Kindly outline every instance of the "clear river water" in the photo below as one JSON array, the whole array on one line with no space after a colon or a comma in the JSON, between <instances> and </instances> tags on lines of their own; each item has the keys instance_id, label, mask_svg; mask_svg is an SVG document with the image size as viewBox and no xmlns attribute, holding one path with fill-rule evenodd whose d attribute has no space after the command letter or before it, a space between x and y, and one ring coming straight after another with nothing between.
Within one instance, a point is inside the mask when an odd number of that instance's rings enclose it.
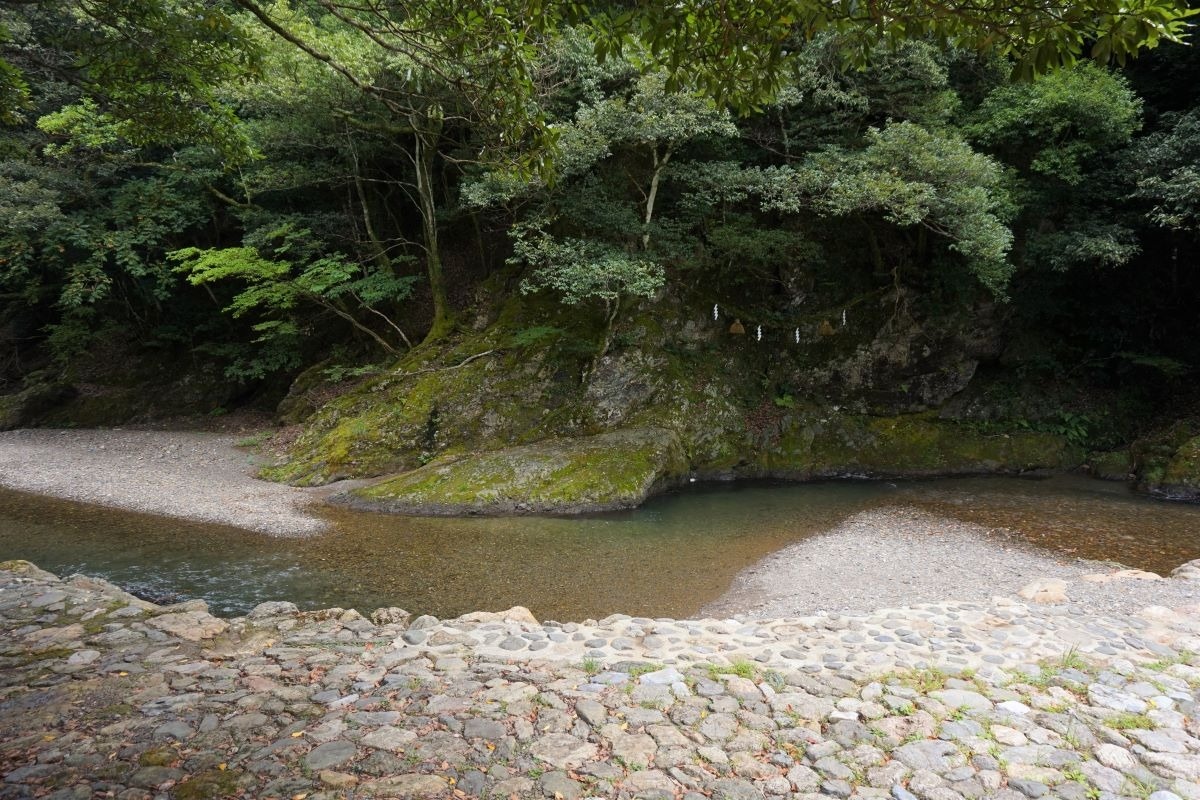
<instances>
[{"instance_id":1,"label":"clear river water","mask_svg":"<svg viewBox=\"0 0 1200 800\"><path fill-rule=\"evenodd\" d=\"M654 499L638 510L579 518L418 518L329 509L319 511L333 523L328 533L305 539L280 539L225 526L175 520L0 490L0 560L22 557L59 574L85 572L149 593L206 599L216 614L241 614L264 600L288 599L305 608L352 607L364 612L387 605L448 617L474 610L528 606L540 619L577 620L616 612L685 618L725 592L738 573L776 549L830 529L859 511L897 506L916 507L964 521L1009 529L1030 543L1066 555L1110 561L1165 574L1184 561L1200 557L1200 507L1134 496L1124 485L1060 475L1050 479L964 478L894 483L882 482L697 485Z\"/></svg>"}]
</instances>

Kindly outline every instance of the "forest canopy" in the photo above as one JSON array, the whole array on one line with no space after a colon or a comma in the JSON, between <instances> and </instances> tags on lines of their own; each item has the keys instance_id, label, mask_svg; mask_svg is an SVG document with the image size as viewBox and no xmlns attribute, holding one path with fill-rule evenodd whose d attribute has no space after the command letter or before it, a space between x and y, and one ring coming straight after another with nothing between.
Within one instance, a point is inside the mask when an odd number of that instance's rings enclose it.
<instances>
[{"instance_id":1,"label":"forest canopy","mask_svg":"<svg viewBox=\"0 0 1200 800\"><path fill-rule=\"evenodd\" d=\"M388 358L456 330L476 290L497 275L516 275L512 290L597 310L610 330L624 307L671 292L730 303L763 320L784 324L809 297L835 304L879 289L942 309L1001 302L1010 316L1046 327L1055 359L1135 353L1180 364L1195 336L1190 319L1140 325L1156 309L1187 305L1197 282L1180 260L1200 235L1196 58L1185 40L1193 8L1172 0L1047 4L906 2L593 3L292 0L7 0L0 3L0 287L10 354L2 367L6 385L65 368L97 342L117 336L142 348L188 352L248 386L336 354L355 362ZM1110 295L1141 275L1119 308ZM1048 310L1044 303L1065 287L1070 299Z\"/></svg>"}]
</instances>

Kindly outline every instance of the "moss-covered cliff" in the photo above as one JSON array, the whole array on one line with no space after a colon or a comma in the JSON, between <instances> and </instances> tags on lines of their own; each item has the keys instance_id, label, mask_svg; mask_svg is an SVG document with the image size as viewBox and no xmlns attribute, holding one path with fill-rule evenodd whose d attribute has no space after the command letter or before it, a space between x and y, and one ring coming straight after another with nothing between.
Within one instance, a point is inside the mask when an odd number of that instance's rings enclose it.
<instances>
[{"instance_id":1,"label":"moss-covered cliff","mask_svg":"<svg viewBox=\"0 0 1200 800\"><path fill-rule=\"evenodd\" d=\"M857 476L895 477L1012 472L1073 467L1083 456L1060 436L1030 431L998 431L938 417L936 405L965 385L976 364L961 341L935 354L928 342L953 338L945 324L935 336L911 321L901 327L887 319L829 330L817 326L785 341L730 334L727 320L711 320L681 302L666 299L626 314L611 331L594 317L511 297L473 329L418 348L389 368L322 406L307 419L286 460L266 473L271 477L305 485L352 477L382 477L345 500L408 513L504 513L585 511L636 505L652 492L685 478L775 477L805 479ZM881 402L890 380L895 403Z\"/></svg>"}]
</instances>

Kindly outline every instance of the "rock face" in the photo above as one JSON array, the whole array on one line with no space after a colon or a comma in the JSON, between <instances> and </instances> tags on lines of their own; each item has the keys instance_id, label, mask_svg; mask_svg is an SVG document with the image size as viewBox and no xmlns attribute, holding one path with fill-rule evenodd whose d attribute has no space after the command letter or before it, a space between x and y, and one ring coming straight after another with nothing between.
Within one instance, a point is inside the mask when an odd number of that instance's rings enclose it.
<instances>
[{"instance_id":1,"label":"rock face","mask_svg":"<svg viewBox=\"0 0 1200 800\"><path fill-rule=\"evenodd\" d=\"M375 508L414 514L451 514L565 512L571 513L629 508L640 504L652 492L684 475L689 467L676 434L663 429L641 428L621 430L589 437L549 440L530 445L462 456L447 456L400 476L354 491L350 497L367 501Z\"/></svg>"},{"instance_id":2,"label":"rock face","mask_svg":"<svg viewBox=\"0 0 1200 800\"><path fill-rule=\"evenodd\" d=\"M1005 473L1069 467L1079 456L1061 438L1045 433L1025 432L986 436L963 425L939 419L926 413L885 417L858 415L791 415L781 418L775 445L760 454L759 469L773 476L806 479L852 475L874 477L911 477L960 474Z\"/></svg>"},{"instance_id":3,"label":"rock face","mask_svg":"<svg viewBox=\"0 0 1200 800\"><path fill-rule=\"evenodd\" d=\"M10 430L28 425L35 421L38 415L74 396L75 392L70 386L59 384L44 385L40 384L29 387L18 393L0 396L0 430Z\"/></svg>"},{"instance_id":4,"label":"rock face","mask_svg":"<svg viewBox=\"0 0 1200 800\"><path fill-rule=\"evenodd\" d=\"M967 318L927 331L908 320L897 328L893 307L864 311L824 336L807 329L787 347L727 335L725 327L669 298L623 317L609 336L555 307L532 310L515 296L481 329L416 349L387 372L328 402L307 419L286 463L267 471L267 477L302 484L320 484L347 477L392 477L353 496L350 501L415 513L472 513L569 512L628 507L682 475L772 477L802 480L850 476L907 477L1023 471L1072 467L1083 457L1058 436L1030 431L984 432L939 416L935 408L969 382L984 346L966 341Z\"/></svg>"}]
</instances>

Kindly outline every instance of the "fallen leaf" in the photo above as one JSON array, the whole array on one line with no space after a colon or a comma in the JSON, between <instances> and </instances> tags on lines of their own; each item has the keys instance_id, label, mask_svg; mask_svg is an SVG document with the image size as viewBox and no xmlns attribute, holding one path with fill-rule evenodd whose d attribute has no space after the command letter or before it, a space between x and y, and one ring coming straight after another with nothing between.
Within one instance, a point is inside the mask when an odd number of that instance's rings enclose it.
<instances>
[{"instance_id":1,"label":"fallen leaf","mask_svg":"<svg viewBox=\"0 0 1200 800\"><path fill-rule=\"evenodd\" d=\"M290 734L291 738L298 738L302 736L304 732L302 731L297 731Z\"/></svg>"}]
</instances>

